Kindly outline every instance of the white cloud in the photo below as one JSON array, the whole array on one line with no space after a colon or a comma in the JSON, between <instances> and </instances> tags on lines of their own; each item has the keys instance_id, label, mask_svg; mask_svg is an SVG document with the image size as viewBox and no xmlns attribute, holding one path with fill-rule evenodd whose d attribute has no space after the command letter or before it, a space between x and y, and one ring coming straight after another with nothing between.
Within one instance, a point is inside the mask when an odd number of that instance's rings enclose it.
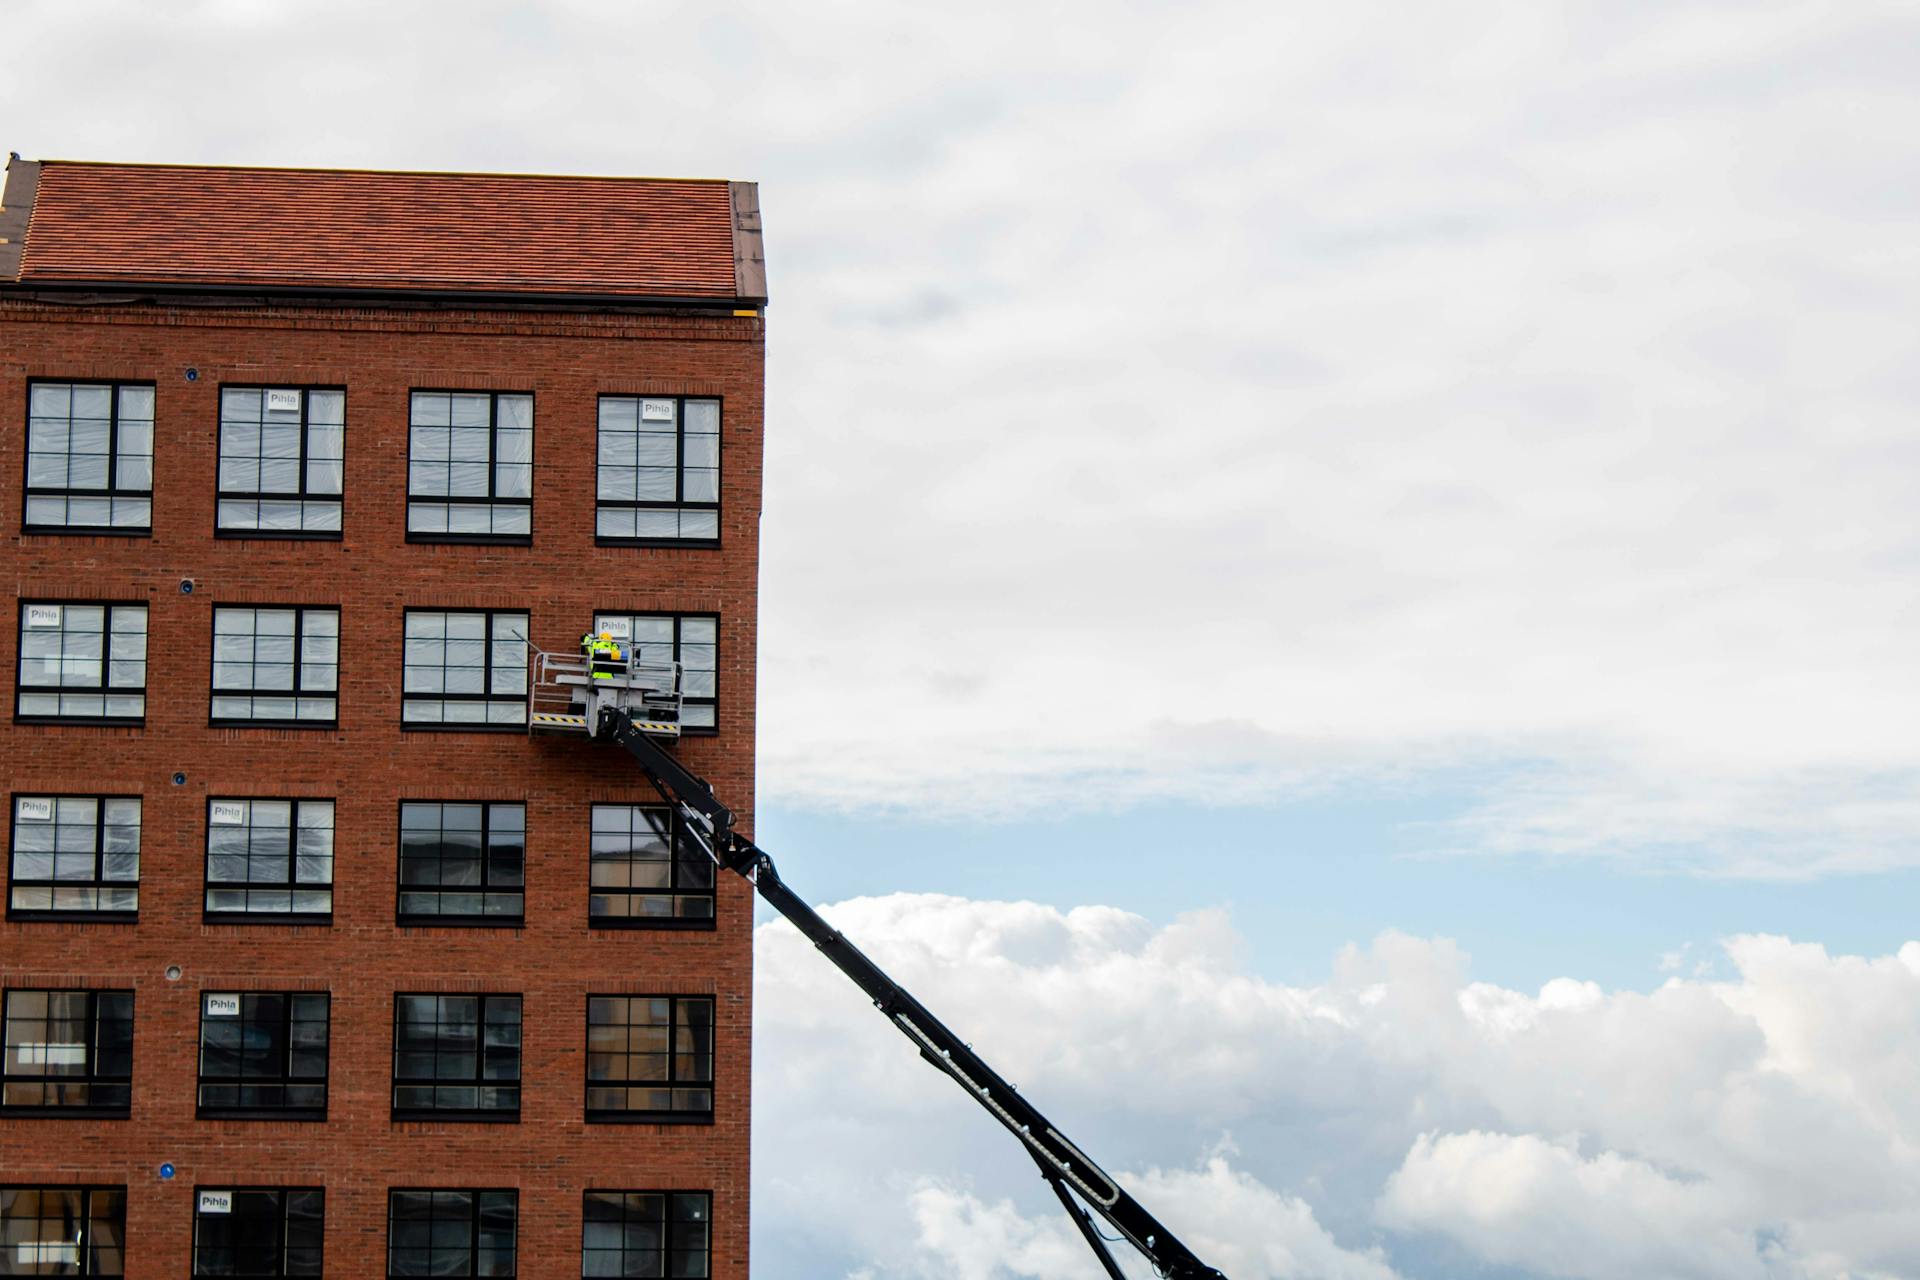
<instances>
[{"instance_id":1,"label":"white cloud","mask_svg":"<svg viewBox=\"0 0 1920 1280\"><path fill-rule=\"evenodd\" d=\"M833 922L957 1029L1190 1245L1230 1275L1452 1276L1500 1265L1525 1276L1791 1278L1902 1275L1920 1270L1920 1108L1910 1084L1920 1053L1920 942L1881 958L1838 956L1781 938L1748 935L1724 944L1731 981L1671 977L1652 992L1611 991L1569 976L1529 994L1471 981L1467 958L1449 943L1390 934L1340 955L1326 983L1287 987L1248 974L1228 918L1205 912L1160 929L1113 910L900 895L827 907ZM1074 1238L1017 1146L911 1049L791 928L772 923L757 936L756 1145L760 1258L777 1278L871 1266L877 1275L973 1279L1049 1274Z\"/></svg>"}]
</instances>

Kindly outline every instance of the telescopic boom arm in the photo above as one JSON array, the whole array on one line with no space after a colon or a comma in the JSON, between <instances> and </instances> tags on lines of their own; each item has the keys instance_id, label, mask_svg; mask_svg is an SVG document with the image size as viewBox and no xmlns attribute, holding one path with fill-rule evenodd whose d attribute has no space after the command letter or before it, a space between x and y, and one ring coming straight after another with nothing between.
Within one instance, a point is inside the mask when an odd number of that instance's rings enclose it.
<instances>
[{"instance_id":1,"label":"telescopic boom arm","mask_svg":"<svg viewBox=\"0 0 1920 1280\"><path fill-rule=\"evenodd\" d=\"M1151 1263L1157 1274L1170 1280L1225 1280L1225 1276L1199 1259L946 1026L783 883L770 856L733 831L734 814L716 799L709 784L686 768L622 709L606 708L592 736L613 739L628 750L666 798L678 808L688 828L720 866L740 874L870 998L931 1064L949 1076L1021 1142L1112 1280L1126 1280L1093 1218L1102 1219Z\"/></svg>"}]
</instances>

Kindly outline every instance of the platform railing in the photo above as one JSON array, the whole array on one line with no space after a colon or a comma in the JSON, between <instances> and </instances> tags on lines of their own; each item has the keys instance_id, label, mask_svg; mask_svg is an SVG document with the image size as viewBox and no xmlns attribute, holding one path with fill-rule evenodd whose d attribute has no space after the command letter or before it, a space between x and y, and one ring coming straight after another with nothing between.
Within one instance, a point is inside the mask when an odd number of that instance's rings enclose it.
<instances>
[{"instance_id":1,"label":"platform railing","mask_svg":"<svg viewBox=\"0 0 1920 1280\"><path fill-rule=\"evenodd\" d=\"M648 664L622 662L613 677L594 680L591 660L583 655L549 652L530 646L530 675L528 687L528 724L533 725L537 714L569 714L586 704L588 691L621 692L620 704L653 715L670 710L676 722L681 698L682 667L680 663Z\"/></svg>"}]
</instances>

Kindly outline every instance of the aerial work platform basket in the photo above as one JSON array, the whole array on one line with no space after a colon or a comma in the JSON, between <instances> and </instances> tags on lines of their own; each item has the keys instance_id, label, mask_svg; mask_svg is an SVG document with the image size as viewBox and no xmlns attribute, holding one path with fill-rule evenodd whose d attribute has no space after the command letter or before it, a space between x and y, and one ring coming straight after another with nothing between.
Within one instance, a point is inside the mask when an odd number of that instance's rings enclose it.
<instances>
[{"instance_id":1,"label":"aerial work platform basket","mask_svg":"<svg viewBox=\"0 0 1920 1280\"><path fill-rule=\"evenodd\" d=\"M601 732L602 711L615 708L626 711L634 726L650 736L675 738L680 735L682 665L678 664L603 663L603 673L596 676L586 656L552 653L536 649L531 650L527 721L529 733L595 737Z\"/></svg>"}]
</instances>

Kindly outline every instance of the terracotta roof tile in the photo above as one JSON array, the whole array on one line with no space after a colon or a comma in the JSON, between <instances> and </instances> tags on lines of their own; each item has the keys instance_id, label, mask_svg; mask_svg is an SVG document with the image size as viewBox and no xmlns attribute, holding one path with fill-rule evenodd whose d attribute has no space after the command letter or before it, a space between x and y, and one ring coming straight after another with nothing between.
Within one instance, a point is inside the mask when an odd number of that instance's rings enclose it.
<instances>
[{"instance_id":1,"label":"terracotta roof tile","mask_svg":"<svg viewBox=\"0 0 1920 1280\"><path fill-rule=\"evenodd\" d=\"M42 162L16 278L21 284L104 283L619 296L718 301L750 296L736 279L734 192L725 181L96 164L49 161ZM757 243L757 198L750 223Z\"/></svg>"}]
</instances>

